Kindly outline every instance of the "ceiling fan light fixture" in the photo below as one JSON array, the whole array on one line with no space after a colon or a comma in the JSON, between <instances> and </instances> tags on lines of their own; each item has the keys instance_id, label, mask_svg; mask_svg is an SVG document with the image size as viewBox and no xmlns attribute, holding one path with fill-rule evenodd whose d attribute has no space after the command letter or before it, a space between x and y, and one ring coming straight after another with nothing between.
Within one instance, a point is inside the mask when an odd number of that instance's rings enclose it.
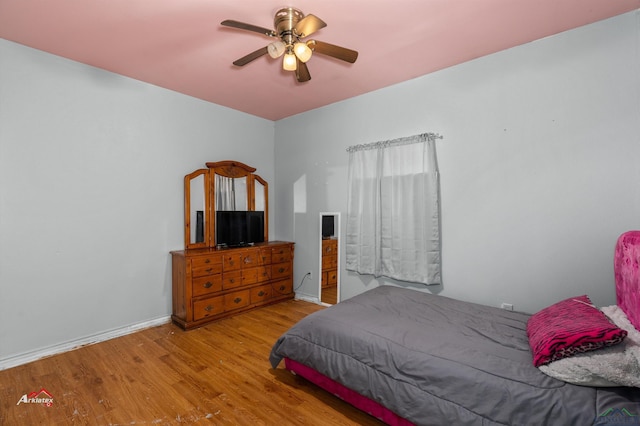
<instances>
[{"instance_id":1,"label":"ceiling fan light fixture","mask_svg":"<svg viewBox=\"0 0 640 426\"><path fill-rule=\"evenodd\" d=\"M281 41L278 41L271 43L267 46L268 54L274 59L275 59L283 55L285 51L285 44Z\"/></svg>"},{"instance_id":2,"label":"ceiling fan light fixture","mask_svg":"<svg viewBox=\"0 0 640 426\"><path fill-rule=\"evenodd\" d=\"M295 71L297 67L297 62L296 57L293 53L289 52L288 52L284 54L283 61L283 69L287 71Z\"/></svg>"},{"instance_id":3,"label":"ceiling fan light fixture","mask_svg":"<svg viewBox=\"0 0 640 426\"><path fill-rule=\"evenodd\" d=\"M274 18L274 30L255 25L233 20L225 20L220 23L224 26L253 32L272 38L269 44L233 61L233 65L242 67L267 54L274 59L282 57L282 68L286 71L292 71L297 82L304 83L311 79L307 64L311 57L317 54L327 56L350 63L354 63L358 56L358 52L347 48L316 40L303 40L309 36L328 25L313 14L304 15L300 10L290 7L286 7L277 11Z\"/></svg>"},{"instance_id":4,"label":"ceiling fan light fixture","mask_svg":"<svg viewBox=\"0 0 640 426\"><path fill-rule=\"evenodd\" d=\"M298 59L302 62L305 63L311 58L312 54L312 50L308 47L306 43L300 42L298 42L294 44L293 50Z\"/></svg>"}]
</instances>

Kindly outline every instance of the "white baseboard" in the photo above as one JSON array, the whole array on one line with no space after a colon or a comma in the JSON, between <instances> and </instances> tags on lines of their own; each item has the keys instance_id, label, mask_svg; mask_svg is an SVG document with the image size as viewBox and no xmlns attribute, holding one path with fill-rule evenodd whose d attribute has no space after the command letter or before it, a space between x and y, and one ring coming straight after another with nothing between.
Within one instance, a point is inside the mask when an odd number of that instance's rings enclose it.
<instances>
[{"instance_id":1,"label":"white baseboard","mask_svg":"<svg viewBox=\"0 0 640 426\"><path fill-rule=\"evenodd\" d=\"M129 334L148 328L160 325L165 324L171 321L171 316L164 316L158 318L99 333L70 341L54 345L40 349L23 353L0 359L0 370L11 368L47 357L69 351L80 347L101 342Z\"/></svg>"},{"instance_id":2,"label":"white baseboard","mask_svg":"<svg viewBox=\"0 0 640 426\"><path fill-rule=\"evenodd\" d=\"M296 294L295 297L296 300L300 300L309 302L317 304L321 304L321 303L318 297L313 297L309 296L301 295Z\"/></svg>"}]
</instances>

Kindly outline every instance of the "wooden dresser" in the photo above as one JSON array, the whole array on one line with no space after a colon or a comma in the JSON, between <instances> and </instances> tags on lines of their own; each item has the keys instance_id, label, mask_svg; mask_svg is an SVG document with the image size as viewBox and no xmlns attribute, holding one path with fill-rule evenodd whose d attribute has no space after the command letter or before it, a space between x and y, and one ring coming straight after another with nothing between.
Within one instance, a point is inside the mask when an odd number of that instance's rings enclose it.
<instances>
[{"instance_id":1,"label":"wooden dresser","mask_svg":"<svg viewBox=\"0 0 640 426\"><path fill-rule=\"evenodd\" d=\"M322 271L321 284L323 288L329 287L337 285L337 258L338 254L337 241L336 239L322 239Z\"/></svg>"},{"instance_id":2,"label":"wooden dresser","mask_svg":"<svg viewBox=\"0 0 640 426\"><path fill-rule=\"evenodd\" d=\"M261 306L293 298L293 269L294 243L272 241L241 248L208 248L177 251L172 251L173 287L173 311L172 320L184 329L191 329L221 318Z\"/></svg>"}]
</instances>

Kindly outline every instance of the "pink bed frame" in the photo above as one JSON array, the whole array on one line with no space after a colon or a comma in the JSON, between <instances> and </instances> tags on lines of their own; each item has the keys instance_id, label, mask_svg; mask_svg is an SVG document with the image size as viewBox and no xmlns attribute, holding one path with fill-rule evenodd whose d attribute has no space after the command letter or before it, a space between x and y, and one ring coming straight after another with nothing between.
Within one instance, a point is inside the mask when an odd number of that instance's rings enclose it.
<instances>
[{"instance_id":1,"label":"pink bed frame","mask_svg":"<svg viewBox=\"0 0 640 426\"><path fill-rule=\"evenodd\" d=\"M620 236L616 245L614 259L614 269L616 286L617 304L626 314L632 324L640 331L640 231L628 231ZM414 424L374 401L363 396L333 380L304 365L285 357L285 368L306 379L338 397L357 408L371 415L392 426L406 426Z\"/></svg>"},{"instance_id":2,"label":"pink bed frame","mask_svg":"<svg viewBox=\"0 0 640 426\"><path fill-rule=\"evenodd\" d=\"M375 401L361 395L356 392L325 376L311 368L285 357L285 368L294 373L308 380L323 389L335 395L346 402L367 413L392 426L409 426L413 424Z\"/></svg>"}]
</instances>

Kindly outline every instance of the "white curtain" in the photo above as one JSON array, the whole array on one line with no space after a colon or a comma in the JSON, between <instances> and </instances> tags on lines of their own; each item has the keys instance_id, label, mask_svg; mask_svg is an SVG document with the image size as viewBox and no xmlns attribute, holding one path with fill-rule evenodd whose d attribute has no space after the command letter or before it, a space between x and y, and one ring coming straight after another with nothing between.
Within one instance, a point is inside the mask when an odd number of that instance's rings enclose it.
<instances>
[{"instance_id":1,"label":"white curtain","mask_svg":"<svg viewBox=\"0 0 640 426\"><path fill-rule=\"evenodd\" d=\"M346 269L360 273L431 285L441 283L439 176L436 157L435 140L442 137L438 135L430 133L395 140L349 147L348 201L346 247Z\"/></svg>"},{"instance_id":2,"label":"white curtain","mask_svg":"<svg viewBox=\"0 0 640 426\"><path fill-rule=\"evenodd\" d=\"M216 190L215 193L216 198L215 202L216 210L236 210L235 201L235 196L234 179L215 174L215 186Z\"/></svg>"}]
</instances>

